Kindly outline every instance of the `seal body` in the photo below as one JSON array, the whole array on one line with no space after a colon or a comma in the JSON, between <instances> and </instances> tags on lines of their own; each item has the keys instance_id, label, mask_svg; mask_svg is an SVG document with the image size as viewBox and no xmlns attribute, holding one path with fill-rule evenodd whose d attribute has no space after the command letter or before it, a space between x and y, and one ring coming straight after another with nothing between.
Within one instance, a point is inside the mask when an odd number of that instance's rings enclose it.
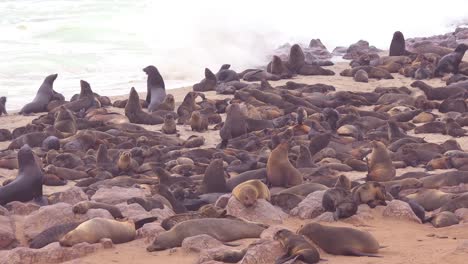
<instances>
[{"instance_id":1,"label":"seal body","mask_svg":"<svg viewBox=\"0 0 468 264\"><path fill-rule=\"evenodd\" d=\"M283 142L276 147L271 153L268 159L267 164L267 179L270 184L274 186L290 187L301 184L303 182L303 178L301 174L290 162L288 158L288 154L289 142Z\"/></svg>"},{"instance_id":2,"label":"seal body","mask_svg":"<svg viewBox=\"0 0 468 264\"><path fill-rule=\"evenodd\" d=\"M32 102L27 104L21 109L20 113L23 114L42 112L46 111L47 105L51 100L54 97L53 84L56 79L58 75L59 74L54 74L46 77L39 89L35 97Z\"/></svg>"},{"instance_id":3,"label":"seal body","mask_svg":"<svg viewBox=\"0 0 468 264\"><path fill-rule=\"evenodd\" d=\"M8 114L6 110L6 104L7 98L2 96L1 98L0 96L0 117L3 114L7 115Z\"/></svg>"},{"instance_id":4,"label":"seal body","mask_svg":"<svg viewBox=\"0 0 468 264\"><path fill-rule=\"evenodd\" d=\"M113 220L102 218L94 218L81 224L75 229L66 234L60 241L60 245L65 246L72 246L79 243L86 242L90 243L90 244L99 242L102 238L107 238L111 239L113 243L117 244L131 241L135 238L136 234L135 227L134 223L130 222L121 222Z\"/></svg>"},{"instance_id":5,"label":"seal body","mask_svg":"<svg viewBox=\"0 0 468 264\"><path fill-rule=\"evenodd\" d=\"M240 201L243 205L248 207L254 205L258 199L264 199L270 202L270 192L268 188L262 181L258 180L249 180L242 183L237 186L233 189L232 193L236 199Z\"/></svg>"},{"instance_id":6,"label":"seal body","mask_svg":"<svg viewBox=\"0 0 468 264\"><path fill-rule=\"evenodd\" d=\"M18 167L19 165L18 176L12 182L5 186L0 187L0 204L3 205L13 201L27 202L36 198L42 197L43 192L42 191L43 174L36 162L31 148L27 145L24 145L18 152Z\"/></svg>"},{"instance_id":7,"label":"seal body","mask_svg":"<svg viewBox=\"0 0 468 264\"><path fill-rule=\"evenodd\" d=\"M151 65L144 68L143 71L148 75L147 84L147 94L146 101L148 104L148 111L151 112L158 110L158 106L165 100L166 96L165 86L164 81L161 75L156 67Z\"/></svg>"},{"instance_id":8,"label":"seal body","mask_svg":"<svg viewBox=\"0 0 468 264\"><path fill-rule=\"evenodd\" d=\"M305 225L298 230L298 234L302 235L308 238L325 251L330 254L337 255L364 256L376 257L379 256L374 254L379 252L378 251L380 247L378 242L370 233L351 228L326 226L316 223L310 223Z\"/></svg>"},{"instance_id":9,"label":"seal body","mask_svg":"<svg viewBox=\"0 0 468 264\"><path fill-rule=\"evenodd\" d=\"M405 40L404 36L401 31L398 31L394 32L392 40L390 45L389 52L389 56L400 56L407 55L405 44Z\"/></svg>"},{"instance_id":10,"label":"seal body","mask_svg":"<svg viewBox=\"0 0 468 264\"><path fill-rule=\"evenodd\" d=\"M282 229L275 233L274 239L280 242L282 246L286 251L286 254L278 259L275 263L283 263L289 260L294 259L300 260L306 263L316 263L320 261L320 255L316 248L307 241L303 236L295 234L287 229Z\"/></svg>"},{"instance_id":11,"label":"seal body","mask_svg":"<svg viewBox=\"0 0 468 264\"><path fill-rule=\"evenodd\" d=\"M445 73L452 73L457 74L459 69L459 65L463 58L465 53L468 48L468 45L464 44L460 44L456 47L455 51L448 54L442 57L438 63L434 73L435 76L440 76L444 74Z\"/></svg>"},{"instance_id":12,"label":"seal body","mask_svg":"<svg viewBox=\"0 0 468 264\"><path fill-rule=\"evenodd\" d=\"M368 169L367 180L374 181L388 181L393 179L396 175L396 171L386 147L382 142L374 141L372 143L373 149L370 155L368 163Z\"/></svg>"}]
</instances>

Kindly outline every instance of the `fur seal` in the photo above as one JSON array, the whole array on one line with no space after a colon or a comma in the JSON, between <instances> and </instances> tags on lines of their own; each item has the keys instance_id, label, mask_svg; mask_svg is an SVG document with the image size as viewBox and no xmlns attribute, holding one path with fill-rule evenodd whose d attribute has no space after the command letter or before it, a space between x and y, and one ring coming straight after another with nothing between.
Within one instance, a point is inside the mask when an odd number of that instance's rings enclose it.
<instances>
[{"instance_id":1,"label":"fur seal","mask_svg":"<svg viewBox=\"0 0 468 264\"><path fill-rule=\"evenodd\" d=\"M84 222L78 226L73 230L69 232L60 239L60 245L69 247L79 243L86 242L91 244L99 242L103 238L110 238L114 244L125 243L134 240L136 235L135 224L132 222L121 222L114 220L97 217Z\"/></svg>"},{"instance_id":2,"label":"fur seal","mask_svg":"<svg viewBox=\"0 0 468 264\"><path fill-rule=\"evenodd\" d=\"M164 123L164 119L157 115L152 115L147 113L143 111L139 102L139 96L134 87L132 87L130 92L128 101L125 107L125 114L131 123L153 125L160 124Z\"/></svg>"},{"instance_id":3,"label":"fur seal","mask_svg":"<svg viewBox=\"0 0 468 264\"><path fill-rule=\"evenodd\" d=\"M205 69L204 73L205 77L203 80L198 83L193 85L193 91L199 92L214 91L217 84L217 78L213 72L210 69L206 68Z\"/></svg>"},{"instance_id":4,"label":"fur seal","mask_svg":"<svg viewBox=\"0 0 468 264\"><path fill-rule=\"evenodd\" d=\"M166 218L161 222L161 226L166 230L169 230L176 225L182 222L195 219L210 218L223 218L226 214L226 210L222 208L209 204L203 206L196 212L192 212L177 214Z\"/></svg>"},{"instance_id":5,"label":"fur seal","mask_svg":"<svg viewBox=\"0 0 468 264\"><path fill-rule=\"evenodd\" d=\"M333 212L334 219L337 220L343 218L347 218L353 215L357 212L358 207L352 196L350 191L351 187L351 182L346 176L340 175L334 188L329 189L325 191L322 201L322 206L326 211Z\"/></svg>"},{"instance_id":6,"label":"fur seal","mask_svg":"<svg viewBox=\"0 0 468 264\"><path fill-rule=\"evenodd\" d=\"M120 154L117 164L117 168L118 167L120 171L130 171L139 167L139 165L133 158L132 160L132 155L130 151L125 151Z\"/></svg>"},{"instance_id":7,"label":"fur seal","mask_svg":"<svg viewBox=\"0 0 468 264\"><path fill-rule=\"evenodd\" d=\"M108 204L104 203L88 201L83 201L74 205L72 209L75 214L86 214L89 209L102 209L106 210L115 218L120 219L124 218L119 208L113 205Z\"/></svg>"},{"instance_id":8,"label":"fur seal","mask_svg":"<svg viewBox=\"0 0 468 264\"><path fill-rule=\"evenodd\" d=\"M220 130L220 136L225 145L229 139L235 138L247 133L246 118L241 109L239 104L233 103L227 107L226 112L227 113L225 122L224 122L223 126Z\"/></svg>"},{"instance_id":9,"label":"fur seal","mask_svg":"<svg viewBox=\"0 0 468 264\"><path fill-rule=\"evenodd\" d=\"M71 136L75 134L77 130L76 120L74 116L71 111L66 108L62 105L63 106L60 106L55 118L54 125L54 127L65 135L67 136Z\"/></svg>"},{"instance_id":10,"label":"fur seal","mask_svg":"<svg viewBox=\"0 0 468 264\"><path fill-rule=\"evenodd\" d=\"M356 82L359 82L368 83L368 81L369 77L367 72L365 70L361 69L357 71L356 72L353 77Z\"/></svg>"},{"instance_id":11,"label":"fur seal","mask_svg":"<svg viewBox=\"0 0 468 264\"><path fill-rule=\"evenodd\" d=\"M232 193L237 200L241 202L244 206L249 207L255 204L258 199L264 199L270 202L270 192L268 188L262 181L253 179L255 180L249 180L238 185L233 189Z\"/></svg>"},{"instance_id":12,"label":"fur seal","mask_svg":"<svg viewBox=\"0 0 468 264\"><path fill-rule=\"evenodd\" d=\"M175 119L173 115L171 114L166 114L164 121L164 123L161 129L163 133L168 134L174 134L177 132L177 128Z\"/></svg>"},{"instance_id":13,"label":"fur seal","mask_svg":"<svg viewBox=\"0 0 468 264\"><path fill-rule=\"evenodd\" d=\"M182 103L181 104L178 108L177 110L177 114L179 118L177 123L180 124L185 124L189 119L193 111L197 110L198 107L195 102L196 98L200 95L200 93L194 92L190 92L185 95L185 96Z\"/></svg>"},{"instance_id":14,"label":"fur seal","mask_svg":"<svg viewBox=\"0 0 468 264\"><path fill-rule=\"evenodd\" d=\"M198 111L193 111L191 117L189 121L192 131L202 132L206 130L208 130L208 119Z\"/></svg>"},{"instance_id":15,"label":"fur seal","mask_svg":"<svg viewBox=\"0 0 468 264\"><path fill-rule=\"evenodd\" d=\"M247 238L258 238L265 228L256 224L237 220L217 218L211 218L207 219L197 219L185 221L174 226L171 230L164 232L157 236L151 245L146 248L149 252L168 249L181 246L183 240L188 237L204 234L209 235L222 242L227 242Z\"/></svg>"},{"instance_id":16,"label":"fur seal","mask_svg":"<svg viewBox=\"0 0 468 264\"><path fill-rule=\"evenodd\" d=\"M6 110L6 106L7 98L3 96L1 97L0 98L0 117L3 114L8 115L7 111Z\"/></svg>"},{"instance_id":17,"label":"fur seal","mask_svg":"<svg viewBox=\"0 0 468 264\"><path fill-rule=\"evenodd\" d=\"M358 186L357 186L352 189L353 200L358 204L368 204L371 208L375 208L378 205L387 205L385 199L386 201L387 194L386 190L384 186L377 182L367 182Z\"/></svg>"},{"instance_id":18,"label":"fur seal","mask_svg":"<svg viewBox=\"0 0 468 264\"><path fill-rule=\"evenodd\" d=\"M158 106L165 100L166 96L165 86L164 81L161 75L156 67L151 65L144 68L143 71L148 75L147 82L147 92L146 101L148 104L148 111L151 112L158 110Z\"/></svg>"},{"instance_id":19,"label":"fur seal","mask_svg":"<svg viewBox=\"0 0 468 264\"><path fill-rule=\"evenodd\" d=\"M399 56L408 55L408 52L406 51L405 40L404 36L401 31L397 31L395 32L394 32L392 40L390 46L389 52L389 56Z\"/></svg>"},{"instance_id":20,"label":"fur seal","mask_svg":"<svg viewBox=\"0 0 468 264\"><path fill-rule=\"evenodd\" d=\"M171 112L175 111L175 99L173 95L171 94L167 94L163 102L158 106L157 106L155 110L158 111L156 110L173 111Z\"/></svg>"},{"instance_id":21,"label":"fur seal","mask_svg":"<svg viewBox=\"0 0 468 264\"><path fill-rule=\"evenodd\" d=\"M443 211L434 216L427 220L430 221L431 221L432 225L437 228L439 228L451 226L459 223L459 221L456 215L452 212L447 211Z\"/></svg>"},{"instance_id":22,"label":"fur seal","mask_svg":"<svg viewBox=\"0 0 468 264\"><path fill-rule=\"evenodd\" d=\"M268 183L274 186L290 187L301 184L303 180L302 174L292 165L288 158L288 154L289 144L287 141L283 141L272 151L268 159L267 164L267 179Z\"/></svg>"},{"instance_id":23,"label":"fur seal","mask_svg":"<svg viewBox=\"0 0 468 264\"><path fill-rule=\"evenodd\" d=\"M280 242L282 246L286 251L286 254L278 258L275 264L281 264L292 259L296 260L300 260L306 263L316 263L320 261L320 255L316 248L307 241L303 236L295 234L287 229L281 229L275 233L273 239Z\"/></svg>"},{"instance_id":24,"label":"fur seal","mask_svg":"<svg viewBox=\"0 0 468 264\"><path fill-rule=\"evenodd\" d=\"M223 166L223 159L214 159L209 165L206 170L203 179L201 190L203 193L207 193L226 192L227 190L225 175L225 172Z\"/></svg>"},{"instance_id":25,"label":"fur seal","mask_svg":"<svg viewBox=\"0 0 468 264\"><path fill-rule=\"evenodd\" d=\"M381 256L374 254L379 252L380 247L378 242L371 234L367 232L345 227L335 227L322 225L318 223L308 223L300 228L297 233L306 237L313 241L318 246L329 254L338 255L363 256L374 257L379 257Z\"/></svg>"},{"instance_id":26,"label":"fur seal","mask_svg":"<svg viewBox=\"0 0 468 264\"><path fill-rule=\"evenodd\" d=\"M427 211L432 211L437 209L441 207L457 197L457 195L443 192L439 190L431 189L421 189L414 193L406 196L406 198L410 199L414 201L420 205Z\"/></svg>"},{"instance_id":27,"label":"fur seal","mask_svg":"<svg viewBox=\"0 0 468 264\"><path fill-rule=\"evenodd\" d=\"M37 249L42 248L54 242L58 242L64 235L73 230L81 224L80 222L71 222L73 223L69 223L57 225L49 228L43 231L36 236L32 240L29 244L30 248Z\"/></svg>"},{"instance_id":28,"label":"fur seal","mask_svg":"<svg viewBox=\"0 0 468 264\"><path fill-rule=\"evenodd\" d=\"M371 142L373 148L368 161L368 169L367 180L374 181L388 181L393 179L396 175L396 171L386 147L382 142L376 141Z\"/></svg>"},{"instance_id":29,"label":"fur seal","mask_svg":"<svg viewBox=\"0 0 468 264\"><path fill-rule=\"evenodd\" d=\"M441 213L442 212L447 211L454 212L458 209L463 208L468 208L468 193L465 193L449 201L440 208Z\"/></svg>"},{"instance_id":30,"label":"fur seal","mask_svg":"<svg viewBox=\"0 0 468 264\"><path fill-rule=\"evenodd\" d=\"M154 209L163 209L165 204L169 206L167 207L171 207L171 206L170 202L166 199L165 199L164 204L161 200L153 198L145 198L145 199L137 197L134 197L127 200L127 204L137 203L138 204L144 208L148 212Z\"/></svg>"},{"instance_id":31,"label":"fur seal","mask_svg":"<svg viewBox=\"0 0 468 264\"><path fill-rule=\"evenodd\" d=\"M468 48L468 45L464 44L459 44L454 51L442 57L439 61L435 70L434 71L434 75L436 76L440 76L444 74L445 73L452 73L457 74L459 69L459 65L463 58L465 53Z\"/></svg>"},{"instance_id":32,"label":"fur seal","mask_svg":"<svg viewBox=\"0 0 468 264\"><path fill-rule=\"evenodd\" d=\"M12 182L5 186L0 187L0 205L4 205L10 202L15 201L25 202L42 197L43 192L42 191L43 174L37 163L36 163L34 155L29 145L24 145L18 152L17 156L19 169L18 170L18 175Z\"/></svg>"},{"instance_id":33,"label":"fur seal","mask_svg":"<svg viewBox=\"0 0 468 264\"><path fill-rule=\"evenodd\" d=\"M81 90L78 99L74 100L72 98L72 101L63 105L65 107L73 112L86 111L91 108L97 108L101 107L101 103L100 102L97 98L98 96L94 93L93 92L89 83L83 80L80 80L80 86ZM56 108L51 111L54 112L59 108Z\"/></svg>"},{"instance_id":34,"label":"fur seal","mask_svg":"<svg viewBox=\"0 0 468 264\"><path fill-rule=\"evenodd\" d=\"M32 102L27 104L21 109L20 114L28 114L32 113L45 112L48 104L54 97L57 93L53 89L53 84L59 74L53 74L46 77L39 89L35 97Z\"/></svg>"}]
</instances>

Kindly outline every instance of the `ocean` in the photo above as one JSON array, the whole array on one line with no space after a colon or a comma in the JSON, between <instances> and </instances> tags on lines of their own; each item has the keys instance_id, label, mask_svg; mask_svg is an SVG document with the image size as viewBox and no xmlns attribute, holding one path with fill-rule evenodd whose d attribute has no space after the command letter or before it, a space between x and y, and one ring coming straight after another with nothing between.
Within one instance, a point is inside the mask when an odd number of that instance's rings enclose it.
<instances>
[{"instance_id":1,"label":"ocean","mask_svg":"<svg viewBox=\"0 0 468 264\"><path fill-rule=\"evenodd\" d=\"M380 49L387 49L394 31L399 29L406 37L427 36L445 33L454 29L456 25L468 22L468 0L424 1L404 1L400 0L384 1L310 1L243 1L202 1L100 0L0 0L0 96L8 96L7 110L18 110L26 103L31 101L45 76L55 73L59 74L53 88L68 98L79 91L79 80L83 79L90 83L94 91L103 95L118 95L127 94L133 85L138 91L146 91L146 76L142 69L151 64L157 66L165 80L167 88L174 88L190 85L202 79L205 66L215 71L224 63L230 63L233 69L240 70L266 64L273 50L284 43L307 43L313 38L320 38L330 51L337 46L347 46L363 38Z\"/></svg>"}]
</instances>

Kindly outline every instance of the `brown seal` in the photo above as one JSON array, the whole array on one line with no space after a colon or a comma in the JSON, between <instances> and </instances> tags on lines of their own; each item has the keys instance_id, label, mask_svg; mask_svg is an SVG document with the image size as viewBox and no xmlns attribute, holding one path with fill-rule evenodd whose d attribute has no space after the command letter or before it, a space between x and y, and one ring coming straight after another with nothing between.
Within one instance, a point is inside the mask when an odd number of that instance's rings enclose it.
<instances>
[{"instance_id":1,"label":"brown seal","mask_svg":"<svg viewBox=\"0 0 468 264\"><path fill-rule=\"evenodd\" d=\"M222 208L209 204L203 206L196 212L191 212L179 214L174 215L164 219L161 223L161 225L165 230L169 230L176 225L182 222L195 219L210 218L223 218L226 214L226 210Z\"/></svg>"},{"instance_id":2,"label":"brown seal","mask_svg":"<svg viewBox=\"0 0 468 264\"><path fill-rule=\"evenodd\" d=\"M118 167L120 171L128 171L136 169L140 166L139 165L132 157L131 152L127 151L125 151L120 154L119 159L117 163L117 167Z\"/></svg>"},{"instance_id":3,"label":"brown seal","mask_svg":"<svg viewBox=\"0 0 468 264\"><path fill-rule=\"evenodd\" d=\"M354 81L359 82L368 83L368 81L369 77L367 72L365 70L361 69L357 71L356 72L353 77Z\"/></svg>"},{"instance_id":4,"label":"brown seal","mask_svg":"<svg viewBox=\"0 0 468 264\"><path fill-rule=\"evenodd\" d=\"M62 224L54 226L53 226L43 231L36 236L32 240L29 245L31 249L32 248L37 249L42 248L54 242L58 242L64 235L73 230L81 224L81 222L74 222L70 223Z\"/></svg>"},{"instance_id":5,"label":"brown seal","mask_svg":"<svg viewBox=\"0 0 468 264\"><path fill-rule=\"evenodd\" d=\"M368 169L367 180L372 181L387 181L391 180L395 177L396 173L392 160L385 145L381 142L377 141L372 141L371 143L373 148L368 161Z\"/></svg>"},{"instance_id":6,"label":"brown seal","mask_svg":"<svg viewBox=\"0 0 468 264\"><path fill-rule=\"evenodd\" d=\"M163 124L164 120L161 116L149 114L143 111L141 106L139 102L139 96L134 87L132 87L130 92L128 101L125 107L125 114L131 123L140 124L154 125L159 124Z\"/></svg>"},{"instance_id":7,"label":"brown seal","mask_svg":"<svg viewBox=\"0 0 468 264\"><path fill-rule=\"evenodd\" d=\"M434 71L434 75L436 76L440 76L444 74L445 73L452 73L457 74L459 70L459 65L463 58L465 53L468 48L468 45L464 44L459 44L454 51L442 57L439 61L435 70Z\"/></svg>"},{"instance_id":8,"label":"brown seal","mask_svg":"<svg viewBox=\"0 0 468 264\"><path fill-rule=\"evenodd\" d=\"M192 131L202 132L206 130L208 130L208 119L198 111L193 111L191 115L191 117L189 121Z\"/></svg>"},{"instance_id":9,"label":"brown seal","mask_svg":"<svg viewBox=\"0 0 468 264\"><path fill-rule=\"evenodd\" d=\"M200 190L203 193L226 192L227 190L225 175L225 172L223 166L223 159L214 159L207 168L205 172Z\"/></svg>"},{"instance_id":10,"label":"brown seal","mask_svg":"<svg viewBox=\"0 0 468 264\"><path fill-rule=\"evenodd\" d=\"M242 183L238 185L234 188L232 192L233 196L245 206L249 207L255 204L258 199L264 199L270 202L270 192L268 188L262 181L253 179L255 180L249 180Z\"/></svg>"},{"instance_id":11,"label":"brown seal","mask_svg":"<svg viewBox=\"0 0 468 264\"><path fill-rule=\"evenodd\" d=\"M428 219L428 221L430 221L434 227L439 228L451 226L459 223L458 217L452 212L447 211L443 211Z\"/></svg>"},{"instance_id":12,"label":"brown seal","mask_svg":"<svg viewBox=\"0 0 468 264\"><path fill-rule=\"evenodd\" d=\"M446 211L454 212L458 209L463 208L468 208L468 193L465 193L449 201L441 207L440 212Z\"/></svg>"},{"instance_id":13,"label":"brown seal","mask_svg":"<svg viewBox=\"0 0 468 264\"><path fill-rule=\"evenodd\" d=\"M93 92L89 83L83 80L80 80L80 85L81 89L78 99L74 100L72 98L72 101L63 105L63 106L71 111L76 112L82 111L82 110L86 111L89 109L94 108L98 108L102 107L100 101L95 97L97 97ZM51 111L55 112L59 109L57 108L56 108Z\"/></svg>"},{"instance_id":14,"label":"brown seal","mask_svg":"<svg viewBox=\"0 0 468 264\"><path fill-rule=\"evenodd\" d=\"M321 184L315 183L307 182L289 188L278 192L278 194L287 193L293 194L305 197L311 193L318 191L326 190L329 188L326 186Z\"/></svg>"},{"instance_id":15,"label":"brown seal","mask_svg":"<svg viewBox=\"0 0 468 264\"><path fill-rule=\"evenodd\" d=\"M94 218L81 224L73 230L64 235L59 241L61 246L72 246L84 242L86 242L91 244L99 242L103 238L110 238L114 244L125 243L134 240L136 235L135 224L132 222L121 222L114 220L102 218Z\"/></svg>"},{"instance_id":16,"label":"brown seal","mask_svg":"<svg viewBox=\"0 0 468 264\"><path fill-rule=\"evenodd\" d=\"M183 101L177 110L178 120L177 124L184 124L190 119L192 112L198 109L197 105L196 104L196 99L200 94L201 93L194 92L190 92L188 93L187 93L183 100Z\"/></svg>"},{"instance_id":17,"label":"brown seal","mask_svg":"<svg viewBox=\"0 0 468 264\"><path fill-rule=\"evenodd\" d=\"M188 237L205 234L210 236L222 242L227 242L247 238L258 238L265 228L256 224L237 220L217 218L210 218L206 219L199 219L189 220L178 224L171 229L158 235L151 245L146 248L149 252L168 249L181 246L183 240Z\"/></svg>"},{"instance_id":18,"label":"brown seal","mask_svg":"<svg viewBox=\"0 0 468 264\"><path fill-rule=\"evenodd\" d=\"M352 193L354 201L358 204L368 204L371 208L375 208L378 205L386 205L386 201L387 194L386 190L384 186L377 182L367 182L358 186L357 186L352 189Z\"/></svg>"},{"instance_id":19,"label":"brown seal","mask_svg":"<svg viewBox=\"0 0 468 264\"><path fill-rule=\"evenodd\" d=\"M286 250L286 254L278 258L275 263L280 264L288 261L293 259L292 263L296 260L300 260L306 263L316 263L320 261L320 255L316 248L307 241L303 236L295 234L287 229L281 229L274 234L274 240L279 241L284 249Z\"/></svg>"},{"instance_id":20,"label":"brown seal","mask_svg":"<svg viewBox=\"0 0 468 264\"><path fill-rule=\"evenodd\" d=\"M51 101L60 94L56 93L53 89L53 84L59 74L53 74L48 76L47 76L41 85L37 92L35 97L32 102L27 104L21 109L20 114L28 114L32 113L45 112L50 101Z\"/></svg>"},{"instance_id":21,"label":"brown seal","mask_svg":"<svg viewBox=\"0 0 468 264\"><path fill-rule=\"evenodd\" d=\"M378 241L369 233L355 229L343 227L337 227L327 226L316 223L309 223L300 228L297 233L308 238L327 253L335 255L365 256L372 257L381 257L377 254L380 248Z\"/></svg>"},{"instance_id":22,"label":"brown seal","mask_svg":"<svg viewBox=\"0 0 468 264\"><path fill-rule=\"evenodd\" d=\"M326 211L333 212L334 219L337 220L342 218L346 218L350 217L355 214L356 214L358 205L354 200L352 195L350 191L351 187L351 182L346 176L340 175L334 188L329 189L325 191L322 201L322 206Z\"/></svg>"},{"instance_id":23,"label":"brown seal","mask_svg":"<svg viewBox=\"0 0 468 264\"><path fill-rule=\"evenodd\" d=\"M102 209L106 210L115 218L120 219L124 218L119 208L113 205L108 204L104 203L88 201L81 201L83 202L76 203L73 207L72 209L75 214L86 214L89 209Z\"/></svg>"},{"instance_id":24,"label":"brown seal","mask_svg":"<svg viewBox=\"0 0 468 264\"><path fill-rule=\"evenodd\" d=\"M401 31L398 31L394 32L390 46L389 52L389 56L399 56L408 55L408 52L406 51L405 40L404 36Z\"/></svg>"},{"instance_id":25,"label":"brown seal","mask_svg":"<svg viewBox=\"0 0 468 264\"><path fill-rule=\"evenodd\" d=\"M42 191L43 174L36 161L32 150L28 145L24 145L18 152L17 158L18 162L18 175L12 182L5 186L0 187L0 205L4 205L10 202L14 201L27 202L42 197L43 192Z\"/></svg>"},{"instance_id":26,"label":"brown seal","mask_svg":"<svg viewBox=\"0 0 468 264\"><path fill-rule=\"evenodd\" d=\"M151 112L158 110L159 105L164 101L166 97L165 84L163 79L157 68L153 65L149 65L142 70L148 75L147 82L147 94L146 101L148 104L148 111Z\"/></svg>"},{"instance_id":27,"label":"brown seal","mask_svg":"<svg viewBox=\"0 0 468 264\"><path fill-rule=\"evenodd\" d=\"M267 177L268 183L274 186L290 187L301 184L303 180L302 174L292 165L288 158L288 154L289 144L286 140L277 146L271 153L268 159L267 164Z\"/></svg>"},{"instance_id":28,"label":"brown seal","mask_svg":"<svg viewBox=\"0 0 468 264\"><path fill-rule=\"evenodd\" d=\"M175 119L173 115L171 114L166 114L164 121L164 123L161 129L163 133L168 134L174 134L178 131L177 130Z\"/></svg>"},{"instance_id":29,"label":"brown seal","mask_svg":"<svg viewBox=\"0 0 468 264\"><path fill-rule=\"evenodd\" d=\"M160 199L151 198L151 197L145 199L137 197L134 197L127 200L127 204L137 203L138 204L142 207L148 212L154 209L163 209L165 204L169 207L172 207L170 203L167 199L164 198L164 200Z\"/></svg>"},{"instance_id":30,"label":"brown seal","mask_svg":"<svg viewBox=\"0 0 468 264\"><path fill-rule=\"evenodd\" d=\"M3 114L8 115L7 111L6 110L6 106L7 98L3 96L1 97L0 98L0 117Z\"/></svg>"},{"instance_id":31,"label":"brown seal","mask_svg":"<svg viewBox=\"0 0 468 264\"><path fill-rule=\"evenodd\" d=\"M280 193L282 192L275 194L274 193L271 197L271 203L276 206L280 207L281 209L287 213L288 213L300 203L306 197L290 193Z\"/></svg>"},{"instance_id":32,"label":"brown seal","mask_svg":"<svg viewBox=\"0 0 468 264\"><path fill-rule=\"evenodd\" d=\"M432 211L437 209L441 207L457 197L458 195L443 192L439 190L431 189L421 189L414 193L406 196L407 198L412 200L419 204L427 211Z\"/></svg>"},{"instance_id":33,"label":"brown seal","mask_svg":"<svg viewBox=\"0 0 468 264\"><path fill-rule=\"evenodd\" d=\"M163 102L156 107L155 110L156 111L158 110L173 111L175 110L175 100L173 95L171 94L167 94Z\"/></svg>"},{"instance_id":34,"label":"brown seal","mask_svg":"<svg viewBox=\"0 0 468 264\"><path fill-rule=\"evenodd\" d=\"M66 136L71 136L75 134L77 130L76 120L74 116L71 111L66 108L62 105L63 106L60 106L55 118L54 125L55 128L61 132Z\"/></svg>"},{"instance_id":35,"label":"brown seal","mask_svg":"<svg viewBox=\"0 0 468 264\"><path fill-rule=\"evenodd\" d=\"M227 107L226 112L227 113L225 122L224 122L223 126L220 130L220 136L225 145L228 140L235 138L247 133L246 117L242 111L239 104L233 103Z\"/></svg>"},{"instance_id":36,"label":"brown seal","mask_svg":"<svg viewBox=\"0 0 468 264\"><path fill-rule=\"evenodd\" d=\"M204 75L205 73L205 78L201 81L198 83L193 85L193 91L202 92L210 91L214 91L217 84L217 78L213 72L210 69L206 68L205 67Z\"/></svg>"}]
</instances>

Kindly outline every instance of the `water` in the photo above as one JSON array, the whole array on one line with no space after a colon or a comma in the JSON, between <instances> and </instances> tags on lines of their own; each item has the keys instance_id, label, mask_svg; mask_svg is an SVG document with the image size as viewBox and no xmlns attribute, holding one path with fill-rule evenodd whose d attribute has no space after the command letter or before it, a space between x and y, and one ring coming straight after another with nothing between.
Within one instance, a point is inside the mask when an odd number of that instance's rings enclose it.
<instances>
[{"instance_id":1,"label":"water","mask_svg":"<svg viewBox=\"0 0 468 264\"><path fill-rule=\"evenodd\" d=\"M68 98L79 91L79 80L84 79L91 83L93 90L104 95L116 95L127 94L132 85L139 91L146 91L144 67L151 64L159 68L169 89L191 84L203 78L204 67L208 67L215 71L224 63L229 63L237 70L265 64L271 51L285 42L308 43L311 38L320 38L330 50L339 45L346 46L360 39L365 39L380 48L387 48L394 30L402 30L406 37L440 34L453 30L455 23L466 22L468 15L468 0L426 1L337 1L333 0L325 1L268 1L239 0L231 1L205 1L99 0L0 0L0 96L8 96L7 109L14 110L19 109L33 98L44 77L53 73L60 74L55 83L55 90L64 94Z\"/></svg>"}]
</instances>

